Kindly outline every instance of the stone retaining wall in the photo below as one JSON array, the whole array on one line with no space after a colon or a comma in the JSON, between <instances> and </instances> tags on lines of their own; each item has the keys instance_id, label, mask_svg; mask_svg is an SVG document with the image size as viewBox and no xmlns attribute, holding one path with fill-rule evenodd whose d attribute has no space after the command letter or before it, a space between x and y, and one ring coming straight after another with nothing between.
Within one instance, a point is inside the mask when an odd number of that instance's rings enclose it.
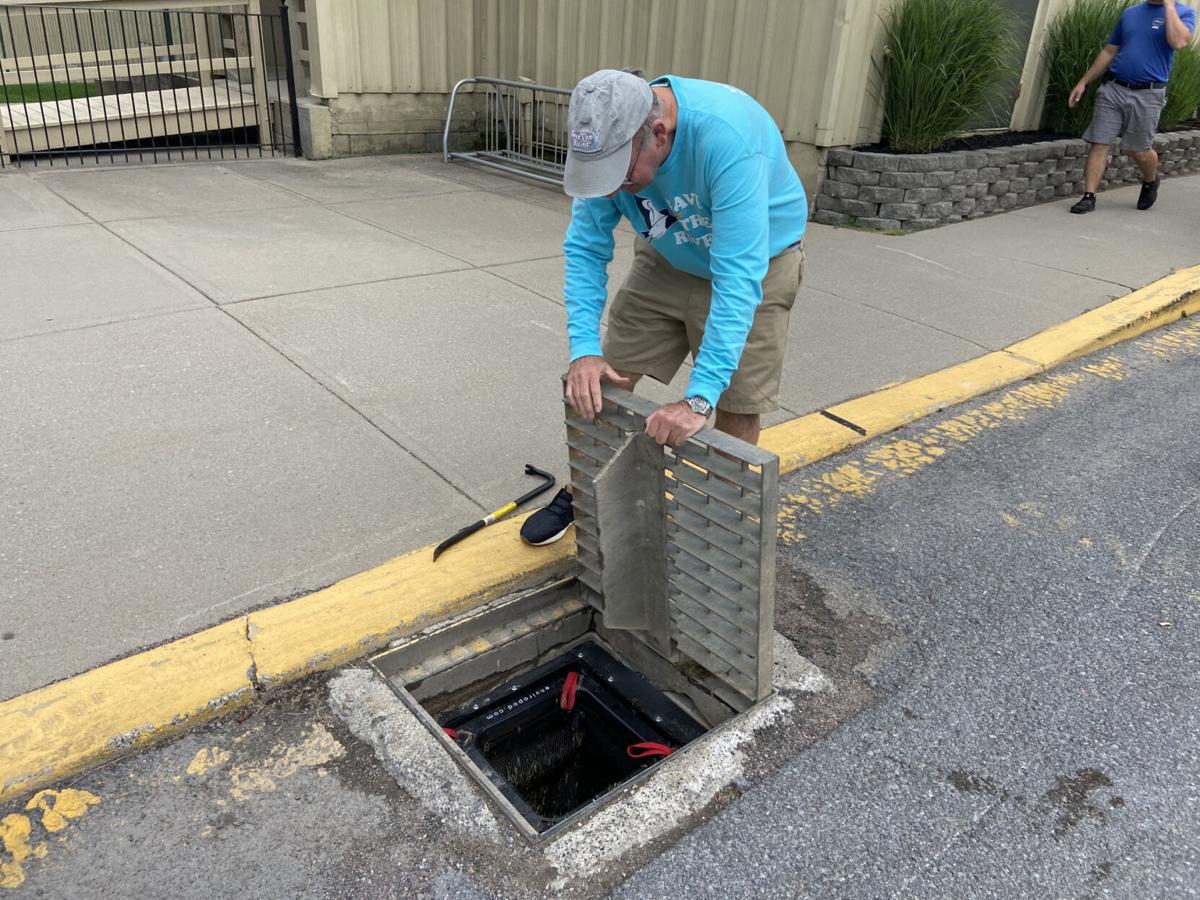
<instances>
[{"instance_id":1,"label":"stone retaining wall","mask_svg":"<svg viewBox=\"0 0 1200 900\"><path fill-rule=\"evenodd\" d=\"M899 155L830 148L825 154L823 179L814 206L813 220L828 225L852 225L880 229L915 230L987 215L1083 193L1083 170L1088 144L1077 138L965 152ZM1157 134L1155 143L1163 176L1200 171L1200 130ZM1141 180L1137 167L1127 155L1120 154L1112 158L1100 189Z\"/></svg>"}]
</instances>

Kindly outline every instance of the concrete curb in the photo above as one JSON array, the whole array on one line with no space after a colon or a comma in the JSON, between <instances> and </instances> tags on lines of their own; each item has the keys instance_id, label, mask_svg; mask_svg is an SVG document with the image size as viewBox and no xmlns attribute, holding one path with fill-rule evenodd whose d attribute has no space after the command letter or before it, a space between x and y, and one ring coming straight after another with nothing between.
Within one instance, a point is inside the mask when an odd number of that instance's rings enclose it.
<instances>
[{"instance_id":1,"label":"concrete curb","mask_svg":"<svg viewBox=\"0 0 1200 900\"><path fill-rule=\"evenodd\" d=\"M422 548L311 594L253 613L33 691L0 703L0 802L20 796L136 748L140 749L251 702L258 692L346 662L385 646L389 641L496 596L566 572L574 555L574 541L562 541L548 548L529 548L518 539L521 518L490 527L433 563L431 548Z\"/></svg>"},{"instance_id":2,"label":"concrete curb","mask_svg":"<svg viewBox=\"0 0 1200 900\"><path fill-rule=\"evenodd\" d=\"M1010 346L938 372L895 385L764 430L760 444L780 456L780 471L782 475L939 411L1026 378L1042 374L1073 359L1138 336L1200 310L1200 266L1193 266ZM828 413L849 424L839 424Z\"/></svg>"},{"instance_id":3,"label":"concrete curb","mask_svg":"<svg viewBox=\"0 0 1200 900\"><path fill-rule=\"evenodd\" d=\"M521 518L490 527L434 564L427 546L312 594L250 614L0 703L0 803L21 796L136 748L143 748L252 701L258 692L351 661L429 623L462 611L479 602L568 571L574 556L573 539L536 549L524 546L517 537ZM784 474L943 409L1051 369L1070 360L1139 335L1200 310L1200 266L1194 266L1018 343L968 362L866 395L763 431L762 446L779 455Z\"/></svg>"}]
</instances>

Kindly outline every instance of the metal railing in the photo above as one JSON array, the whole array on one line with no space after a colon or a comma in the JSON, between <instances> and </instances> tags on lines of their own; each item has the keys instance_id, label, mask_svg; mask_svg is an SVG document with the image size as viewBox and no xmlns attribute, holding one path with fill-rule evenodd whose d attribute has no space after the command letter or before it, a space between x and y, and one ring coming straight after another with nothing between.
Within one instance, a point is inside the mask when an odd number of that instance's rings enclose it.
<instances>
[{"instance_id":1,"label":"metal railing","mask_svg":"<svg viewBox=\"0 0 1200 900\"><path fill-rule=\"evenodd\" d=\"M299 154L299 128L286 1L277 16L245 11L142 10L60 5L0 5L0 167L11 164L87 164Z\"/></svg>"},{"instance_id":2,"label":"metal railing","mask_svg":"<svg viewBox=\"0 0 1200 900\"><path fill-rule=\"evenodd\" d=\"M482 77L461 79L452 89L443 136L443 160L461 159L544 183L561 186L567 146L566 141L567 106L571 90L537 84ZM473 95L482 99L480 139L481 147L469 150L450 150L451 125L460 91L469 85Z\"/></svg>"}]
</instances>

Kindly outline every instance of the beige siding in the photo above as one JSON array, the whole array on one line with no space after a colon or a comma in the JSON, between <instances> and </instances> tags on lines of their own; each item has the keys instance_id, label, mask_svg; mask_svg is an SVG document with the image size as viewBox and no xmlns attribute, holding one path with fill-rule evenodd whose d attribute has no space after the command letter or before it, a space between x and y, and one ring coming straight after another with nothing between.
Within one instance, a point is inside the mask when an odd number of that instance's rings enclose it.
<instances>
[{"instance_id":1,"label":"beige siding","mask_svg":"<svg viewBox=\"0 0 1200 900\"><path fill-rule=\"evenodd\" d=\"M648 72L699 76L735 84L759 99L773 113L787 139L829 145L857 142L871 129L877 115L867 87L873 72L870 57L879 45L879 12L888 0L447 0L337 0L320 6L322 46L331 46L338 59L332 72L328 58L319 60L327 74L323 84L314 79L313 92L324 97L343 93L446 92L458 79L475 74L524 79L567 88L588 72L602 67L641 66Z\"/></svg>"}]
</instances>

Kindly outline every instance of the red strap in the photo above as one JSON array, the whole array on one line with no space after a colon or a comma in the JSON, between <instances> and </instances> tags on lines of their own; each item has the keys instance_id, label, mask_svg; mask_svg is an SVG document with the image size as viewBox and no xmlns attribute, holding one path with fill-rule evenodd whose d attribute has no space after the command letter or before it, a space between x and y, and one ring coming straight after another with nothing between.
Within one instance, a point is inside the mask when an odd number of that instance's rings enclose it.
<instances>
[{"instance_id":1,"label":"red strap","mask_svg":"<svg viewBox=\"0 0 1200 900\"><path fill-rule=\"evenodd\" d=\"M575 703L576 692L580 677L578 672L569 672L566 677L560 696L559 705L564 711L571 712Z\"/></svg>"},{"instance_id":2,"label":"red strap","mask_svg":"<svg viewBox=\"0 0 1200 900\"><path fill-rule=\"evenodd\" d=\"M447 726L443 728L444 733L453 740L458 741L460 737L459 732L452 728Z\"/></svg>"},{"instance_id":3,"label":"red strap","mask_svg":"<svg viewBox=\"0 0 1200 900\"><path fill-rule=\"evenodd\" d=\"M642 742L632 744L627 746L627 755L632 758L655 757L663 757L671 755L674 749L662 743L654 742Z\"/></svg>"}]
</instances>

